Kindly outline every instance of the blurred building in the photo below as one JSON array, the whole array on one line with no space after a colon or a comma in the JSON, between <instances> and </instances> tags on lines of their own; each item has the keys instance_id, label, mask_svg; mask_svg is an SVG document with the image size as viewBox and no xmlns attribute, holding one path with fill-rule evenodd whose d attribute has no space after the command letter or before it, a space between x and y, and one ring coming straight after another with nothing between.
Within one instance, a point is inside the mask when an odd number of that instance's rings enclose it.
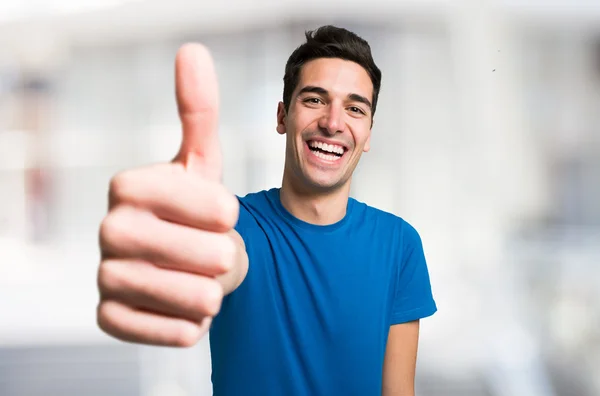
<instances>
[{"instance_id":1,"label":"blurred building","mask_svg":"<svg viewBox=\"0 0 600 396\"><path fill-rule=\"evenodd\" d=\"M422 1L328 2L254 1L194 2L181 0L79 1L4 0L0 6L0 396L74 395L210 395L210 361L207 339L188 351L120 344L98 331L95 321L98 226L106 210L108 180L120 169L171 159L179 144L180 132L174 98L173 58L181 43L200 40L212 49L221 83L221 133L225 159L225 183L237 195L280 185L285 143L275 131L277 102L281 99L284 64L292 50L303 41L303 31L324 24L337 24L358 32L370 42L383 79L370 152L364 156L354 180L353 196L404 218L421 231L439 312L423 321L417 381L418 396L600 396L600 3L591 1Z\"/></svg>"}]
</instances>

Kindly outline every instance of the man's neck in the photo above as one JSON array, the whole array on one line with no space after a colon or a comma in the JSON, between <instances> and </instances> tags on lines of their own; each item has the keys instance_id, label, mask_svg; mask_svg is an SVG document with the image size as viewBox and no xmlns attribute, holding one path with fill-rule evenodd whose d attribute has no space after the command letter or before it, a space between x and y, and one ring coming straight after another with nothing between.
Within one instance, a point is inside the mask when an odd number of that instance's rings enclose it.
<instances>
[{"instance_id":1,"label":"man's neck","mask_svg":"<svg viewBox=\"0 0 600 396\"><path fill-rule=\"evenodd\" d=\"M333 224L343 219L346 214L350 187L350 182L340 188L330 192L312 192L294 187L294 184L284 175L280 196L281 203L285 209L295 217L307 223L318 225L328 225Z\"/></svg>"}]
</instances>

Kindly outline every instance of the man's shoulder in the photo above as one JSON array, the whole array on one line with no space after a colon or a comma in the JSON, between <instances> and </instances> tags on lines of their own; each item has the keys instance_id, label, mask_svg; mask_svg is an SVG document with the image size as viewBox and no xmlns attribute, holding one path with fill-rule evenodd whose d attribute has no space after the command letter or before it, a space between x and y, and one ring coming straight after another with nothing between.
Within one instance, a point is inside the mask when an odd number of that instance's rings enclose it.
<instances>
[{"instance_id":1,"label":"man's shoulder","mask_svg":"<svg viewBox=\"0 0 600 396\"><path fill-rule=\"evenodd\" d=\"M253 192L249 192L243 195L239 194L235 194L240 204L240 211L253 212L264 212L267 206L272 206L274 201L274 196L277 192L277 188L272 188Z\"/></svg>"},{"instance_id":2,"label":"man's shoulder","mask_svg":"<svg viewBox=\"0 0 600 396\"><path fill-rule=\"evenodd\" d=\"M274 189L262 189L264 190L260 190L252 192L248 192L244 194L236 194L236 196L240 202L245 203L250 203L260 201L264 201L267 196L272 193Z\"/></svg>"},{"instance_id":3,"label":"man's shoulder","mask_svg":"<svg viewBox=\"0 0 600 396\"><path fill-rule=\"evenodd\" d=\"M370 220L376 220L388 222L392 224L399 225L408 224L403 217L386 210L376 207L361 201L355 198L350 198L354 205L356 211L362 216L366 217Z\"/></svg>"},{"instance_id":4,"label":"man's shoulder","mask_svg":"<svg viewBox=\"0 0 600 396\"><path fill-rule=\"evenodd\" d=\"M277 189L273 188L273 189L250 192L243 195L235 194L239 202L239 218L235 229L243 236L248 233L255 231L259 228L258 225L262 222L267 221L267 218L273 218L274 206L273 194L277 193Z\"/></svg>"},{"instance_id":5,"label":"man's shoulder","mask_svg":"<svg viewBox=\"0 0 600 396\"><path fill-rule=\"evenodd\" d=\"M354 202L355 207L358 209L360 220L362 222L368 222L371 224L378 224L377 228L385 232L389 232L390 227L400 232L404 239L408 238L410 240L421 239L417 230L409 221L407 221L404 217L386 210L375 207L353 198L351 198Z\"/></svg>"}]
</instances>

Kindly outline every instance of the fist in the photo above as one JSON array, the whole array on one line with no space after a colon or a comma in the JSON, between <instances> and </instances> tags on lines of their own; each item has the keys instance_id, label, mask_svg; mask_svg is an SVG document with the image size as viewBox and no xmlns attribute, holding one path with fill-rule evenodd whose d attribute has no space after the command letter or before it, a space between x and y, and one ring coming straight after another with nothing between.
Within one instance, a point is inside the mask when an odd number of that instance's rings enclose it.
<instances>
[{"instance_id":1,"label":"fist","mask_svg":"<svg viewBox=\"0 0 600 396\"><path fill-rule=\"evenodd\" d=\"M221 183L221 154L217 136L218 108L218 88L212 60L207 50L199 45L188 44L181 48L176 57L176 95L183 133L182 147L172 162L123 172L113 177L109 189L109 210L101 225L99 234L101 258L98 274L100 301L97 312L98 326L108 334L125 341L168 346L192 346L208 331L211 320L219 311L224 293L223 279L241 273L237 267L240 255L245 253L241 239L233 229L238 219L238 201Z\"/></svg>"}]
</instances>

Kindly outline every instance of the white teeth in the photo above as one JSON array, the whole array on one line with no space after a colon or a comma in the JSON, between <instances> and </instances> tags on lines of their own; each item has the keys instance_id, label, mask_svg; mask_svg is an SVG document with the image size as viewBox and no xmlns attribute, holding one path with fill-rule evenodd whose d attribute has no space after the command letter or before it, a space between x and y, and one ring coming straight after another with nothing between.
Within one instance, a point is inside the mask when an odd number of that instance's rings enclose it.
<instances>
[{"instance_id":1,"label":"white teeth","mask_svg":"<svg viewBox=\"0 0 600 396\"><path fill-rule=\"evenodd\" d=\"M340 157L339 157L335 155L328 155L321 152L315 151L314 154L315 155L320 158L330 161L334 161L339 160Z\"/></svg>"},{"instance_id":2,"label":"white teeth","mask_svg":"<svg viewBox=\"0 0 600 396\"><path fill-rule=\"evenodd\" d=\"M343 155L345 149L341 146L328 144L318 141L311 141L310 143L310 147L316 148L333 153L340 154L338 155Z\"/></svg>"}]
</instances>

